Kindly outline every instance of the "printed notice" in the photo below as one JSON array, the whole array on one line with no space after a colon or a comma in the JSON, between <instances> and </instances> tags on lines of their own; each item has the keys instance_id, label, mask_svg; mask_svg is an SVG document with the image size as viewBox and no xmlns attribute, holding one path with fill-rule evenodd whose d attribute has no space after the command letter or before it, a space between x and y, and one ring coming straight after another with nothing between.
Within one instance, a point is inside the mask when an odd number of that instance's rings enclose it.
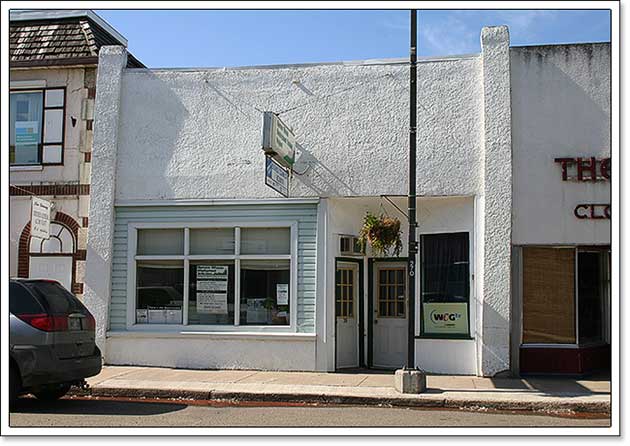
<instances>
[{"instance_id":1,"label":"printed notice","mask_svg":"<svg viewBox=\"0 0 630 446\"><path fill-rule=\"evenodd\" d=\"M197 288L196 286L197 291L205 291L222 292L227 293L227 279L222 280L197 280Z\"/></svg>"},{"instance_id":2,"label":"printed notice","mask_svg":"<svg viewBox=\"0 0 630 446\"><path fill-rule=\"evenodd\" d=\"M276 295L277 299L277 305L288 305L289 303L289 295L288 284L277 284L277 291Z\"/></svg>"},{"instance_id":3,"label":"printed notice","mask_svg":"<svg viewBox=\"0 0 630 446\"><path fill-rule=\"evenodd\" d=\"M219 293L197 292L197 302L196 307L198 313L211 314L228 314L227 293Z\"/></svg>"},{"instance_id":4,"label":"printed notice","mask_svg":"<svg viewBox=\"0 0 630 446\"><path fill-rule=\"evenodd\" d=\"M50 239L50 219L52 204L53 203L34 196L31 199L31 236L43 239Z\"/></svg>"},{"instance_id":5,"label":"printed notice","mask_svg":"<svg viewBox=\"0 0 630 446\"><path fill-rule=\"evenodd\" d=\"M219 279L228 280L228 266L222 265L198 265L196 271L197 275L197 279Z\"/></svg>"}]
</instances>

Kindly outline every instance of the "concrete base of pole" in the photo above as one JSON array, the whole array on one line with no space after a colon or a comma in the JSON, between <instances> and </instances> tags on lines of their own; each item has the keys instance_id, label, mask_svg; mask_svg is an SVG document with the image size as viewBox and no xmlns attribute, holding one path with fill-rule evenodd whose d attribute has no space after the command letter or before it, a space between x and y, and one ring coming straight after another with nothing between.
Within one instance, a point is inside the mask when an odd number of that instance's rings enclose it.
<instances>
[{"instance_id":1,"label":"concrete base of pole","mask_svg":"<svg viewBox=\"0 0 630 446\"><path fill-rule=\"evenodd\" d=\"M426 391L426 375L424 371L418 370L398 369L395 373L395 388L399 393L416 394L422 393Z\"/></svg>"}]
</instances>

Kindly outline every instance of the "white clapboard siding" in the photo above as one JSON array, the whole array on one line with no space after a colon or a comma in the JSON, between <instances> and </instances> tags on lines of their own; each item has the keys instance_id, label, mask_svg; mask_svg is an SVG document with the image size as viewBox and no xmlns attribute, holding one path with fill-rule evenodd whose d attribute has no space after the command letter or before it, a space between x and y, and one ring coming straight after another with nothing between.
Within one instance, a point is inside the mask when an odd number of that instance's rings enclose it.
<instances>
[{"instance_id":1,"label":"white clapboard siding","mask_svg":"<svg viewBox=\"0 0 630 446\"><path fill-rule=\"evenodd\" d=\"M126 330L127 276L127 238L128 222L193 222L226 221L251 222L271 220L298 221L298 243L297 324L298 332L313 333L315 324L316 258L316 236L317 204L304 204L262 205L238 205L204 206L116 207L115 230L113 244L112 285L110 311L110 330Z\"/></svg>"}]
</instances>

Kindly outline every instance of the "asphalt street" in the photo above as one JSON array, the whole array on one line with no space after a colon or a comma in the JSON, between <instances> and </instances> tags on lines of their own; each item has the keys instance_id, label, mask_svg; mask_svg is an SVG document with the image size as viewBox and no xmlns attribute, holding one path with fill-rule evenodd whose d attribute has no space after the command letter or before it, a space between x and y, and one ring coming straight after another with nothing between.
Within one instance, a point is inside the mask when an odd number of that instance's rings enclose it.
<instances>
[{"instance_id":1,"label":"asphalt street","mask_svg":"<svg viewBox=\"0 0 630 446\"><path fill-rule=\"evenodd\" d=\"M24 398L19 401L10 414L10 427L233 427L331 427L335 426L386 427L412 426L417 427L446 426L469 427L511 426L526 427L574 427L578 426L599 427L608 427L611 420L603 418L563 417L528 414L496 413L379 407L301 406L227 406L204 402L199 403L119 401L87 399L65 399L52 403L43 403L33 398Z\"/></svg>"}]
</instances>

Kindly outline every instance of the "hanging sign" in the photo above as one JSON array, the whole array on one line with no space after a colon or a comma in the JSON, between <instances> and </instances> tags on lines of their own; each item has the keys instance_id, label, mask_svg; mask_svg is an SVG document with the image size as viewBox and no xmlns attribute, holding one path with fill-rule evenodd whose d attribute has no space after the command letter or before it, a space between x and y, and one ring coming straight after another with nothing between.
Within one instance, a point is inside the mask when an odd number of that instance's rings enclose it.
<instances>
[{"instance_id":1,"label":"hanging sign","mask_svg":"<svg viewBox=\"0 0 630 446\"><path fill-rule=\"evenodd\" d=\"M280 193L285 197L288 197L289 193L289 175L288 170L284 168L271 158L272 157L266 156L265 179L265 184Z\"/></svg>"},{"instance_id":2,"label":"hanging sign","mask_svg":"<svg viewBox=\"0 0 630 446\"><path fill-rule=\"evenodd\" d=\"M468 305L465 303L457 303L450 302L446 303L423 303L423 317L424 333L429 334L468 334Z\"/></svg>"},{"instance_id":3,"label":"hanging sign","mask_svg":"<svg viewBox=\"0 0 630 446\"><path fill-rule=\"evenodd\" d=\"M31 204L31 236L43 239L50 239L50 218L52 203L37 197L32 197Z\"/></svg>"},{"instance_id":4,"label":"hanging sign","mask_svg":"<svg viewBox=\"0 0 630 446\"><path fill-rule=\"evenodd\" d=\"M272 156L277 162L287 168L291 168L295 161L295 151L296 139L292 130L282 122L282 121L274 112L263 112L263 125L262 148L268 156Z\"/></svg>"},{"instance_id":5,"label":"hanging sign","mask_svg":"<svg viewBox=\"0 0 630 446\"><path fill-rule=\"evenodd\" d=\"M198 265L196 268L196 275L197 279L196 286L197 294L196 307L198 313L211 314L228 314L227 290L228 282L228 266L222 265Z\"/></svg>"}]
</instances>

